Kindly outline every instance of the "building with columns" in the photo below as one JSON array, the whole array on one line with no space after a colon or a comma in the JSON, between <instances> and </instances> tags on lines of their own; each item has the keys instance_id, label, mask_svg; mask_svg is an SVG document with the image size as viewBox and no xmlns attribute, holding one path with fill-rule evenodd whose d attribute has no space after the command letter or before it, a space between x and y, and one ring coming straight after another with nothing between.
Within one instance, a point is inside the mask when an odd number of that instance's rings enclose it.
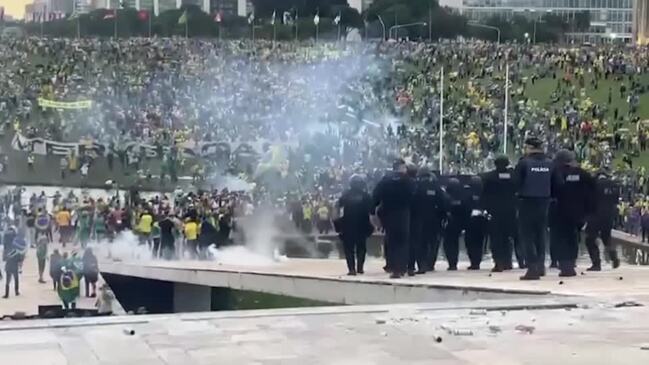
<instances>
[{"instance_id":1,"label":"building with columns","mask_svg":"<svg viewBox=\"0 0 649 365\"><path fill-rule=\"evenodd\" d=\"M649 0L635 0L634 8L633 27L633 33L634 41L639 45L645 45L649 44Z\"/></svg>"},{"instance_id":2,"label":"building with columns","mask_svg":"<svg viewBox=\"0 0 649 365\"><path fill-rule=\"evenodd\" d=\"M568 33L566 36L568 41L597 43L616 42L632 42L634 30L634 9L638 7L634 3L646 3L648 0L462 0L461 4L447 0L443 4L451 6L458 6L461 13L474 22L483 22L495 16L510 20L513 16L526 16L530 18L539 20L539 26L543 26L541 22L543 15L548 13L560 16L568 20L573 20L578 13L585 12L589 13L591 22L589 29L579 32Z\"/></svg>"},{"instance_id":3,"label":"building with columns","mask_svg":"<svg viewBox=\"0 0 649 365\"><path fill-rule=\"evenodd\" d=\"M126 6L140 10L145 10L152 9L156 15L168 10L179 8L184 5L194 5L199 6L206 13L212 14L218 11L223 11L224 15L237 16L246 16L252 7L247 0L123 0ZM120 0L93 0L94 8L100 8L113 9L119 6Z\"/></svg>"}]
</instances>

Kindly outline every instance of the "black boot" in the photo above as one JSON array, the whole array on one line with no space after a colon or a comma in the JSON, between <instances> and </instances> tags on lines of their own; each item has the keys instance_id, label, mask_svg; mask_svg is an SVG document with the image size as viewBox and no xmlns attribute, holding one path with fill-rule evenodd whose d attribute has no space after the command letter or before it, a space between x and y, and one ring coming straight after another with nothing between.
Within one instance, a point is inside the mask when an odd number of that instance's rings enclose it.
<instances>
[{"instance_id":1,"label":"black boot","mask_svg":"<svg viewBox=\"0 0 649 365\"><path fill-rule=\"evenodd\" d=\"M577 275L574 262L570 260L566 260L564 261L560 261L559 264L560 274L559 272L559 277L573 277Z\"/></svg>"},{"instance_id":2,"label":"black boot","mask_svg":"<svg viewBox=\"0 0 649 365\"><path fill-rule=\"evenodd\" d=\"M492 268L491 272L503 272L505 269L498 264L497 264L493 267L495 268Z\"/></svg>"},{"instance_id":3,"label":"black boot","mask_svg":"<svg viewBox=\"0 0 649 365\"><path fill-rule=\"evenodd\" d=\"M596 272L601 271L601 263L599 262L594 262L591 267L590 267L585 270L589 271L593 271Z\"/></svg>"},{"instance_id":4,"label":"black boot","mask_svg":"<svg viewBox=\"0 0 649 365\"><path fill-rule=\"evenodd\" d=\"M617 269L620 265L620 261L617 254L617 251L610 251L609 254L612 264L613 269Z\"/></svg>"},{"instance_id":5,"label":"black boot","mask_svg":"<svg viewBox=\"0 0 649 365\"><path fill-rule=\"evenodd\" d=\"M552 268L556 268L554 269L558 268L558 265L556 261L552 261L549 267Z\"/></svg>"},{"instance_id":6,"label":"black boot","mask_svg":"<svg viewBox=\"0 0 649 365\"><path fill-rule=\"evenodd\" d=\"M546 276L546 271L545 264L543 263L539 265L537 265L537 271L540 277L542 277Z\"/></svg>"},{"instance_id":7,"label":"black boot","mask_svg":"<svg viewBox=\"0 0 649 365\"><path fill-rule=\"evenodd\" d=\"M530 264L532 263L528 264L527 273L526 271L525 275L520 277L520 280L526 281L533 280L540 280L540 276L537 269L537 265L535 264Z\"/></svg>"}]
</instances>

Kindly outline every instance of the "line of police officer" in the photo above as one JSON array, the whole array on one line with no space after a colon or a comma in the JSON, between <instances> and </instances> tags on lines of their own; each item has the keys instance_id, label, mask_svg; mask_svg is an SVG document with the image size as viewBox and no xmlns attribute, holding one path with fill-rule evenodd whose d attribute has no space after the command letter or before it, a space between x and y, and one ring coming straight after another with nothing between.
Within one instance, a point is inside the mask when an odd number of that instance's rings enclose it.
<instances>
[{"instance_id":1,"label":"line of police officer","mask_svg":"<svg viewBox=\"0 0 649 365\"><path fill-rule=\"evenodd\" d=\"M531 138L526 141L526 156L520 160L515 169L510 168L506 156L495 159L495 169L481 176L474 176L463 185L458 178L449 178L444 190L436 177L425 168L419 170L400 159L394 163L393 168L376 186L371 197L365 190L364 180L357 175L352 178L350 189L343 194L338 204L343 213L335 223L344 245L349 274L363 273L366 240L372 233L371 214L376 214L385 230L386 271L394 278L435 270L441 237L449 270L457 270L460 234L464 231L465 243L470 263L469 270L479 270L486 242L489 237L494 265L493 272L512 270L512 255L514 251L520 268L528 268L521 280L537 280L545 274L546 233L548 229L548 216L551 217L551 237L552 259L557 261L561 276L576 276L575 263L578 251L578 236L587 220L586 243L593 265L589 270L602 270L596 238L601 237L614 267L619 266L619 260L609 239L620 189L603 170L594 178L577 165L574 153L563 149L551 161L544 153L540 139Z\"/></svg>"}]
</instances>

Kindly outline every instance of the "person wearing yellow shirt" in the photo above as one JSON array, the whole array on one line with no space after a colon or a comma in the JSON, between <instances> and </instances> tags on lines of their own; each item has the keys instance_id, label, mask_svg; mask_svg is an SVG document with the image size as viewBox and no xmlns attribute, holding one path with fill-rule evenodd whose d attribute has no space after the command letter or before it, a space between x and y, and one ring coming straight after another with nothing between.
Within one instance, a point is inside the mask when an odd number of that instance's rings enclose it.
<instances>
[{"instance_id":1,"label":"person wearing yellow shirt","mask_svg":"<svg viewBox=\"0 0 649 365\"><path fill-rule=\"evenodd\" d=\"M330 228L330 224L329 209L326 204L322 202L317 210L317 227L320 234L324 234L328 232Z\"/></svg>"},{"instance_id":2,"label":"person wearing yellow shirt","mask_svg":"<svg viewBox=\"0 0 649 365\"><path fill-rule=\"evenodd\" d=\"M196 220L191 219L186 221L184 225L184 232L186 243L186 251L191 259L194 259L198 257L198 253L197 249L198 239L199 225Z\"/></svg>"},{"instance_id":3,"label":"person wearing yellow shirt","mask_svg":"<svg viewBox=\"0 0 649 365\"><path fill-rule=\"evenodd\" d=\"M303 210L304 224L303 229L304 233L311 233L312 225L313 213L313 209L310 203L306 201L303 205Z\"/></svg>"},{"instance_id":4,"label":"person wearing yellow shirt","mask_svg":"<svg viewBox=\"0 0 649 365\"><path fill-rule=\"evenodd\" d=\"M56 214L55 218L60 237L60 242L63 247L69 242L73 228L70 223L71 223L71 214L69 210L65 207L64 207Z\"/></svg>"},{"instance_id":5,"label":"person wearing yellow shirt","mask_svg":"<svg viewBox=\"0 0 649 365\"><path fill-rule=\"evenodd\" d=\"M137 230L140 235L140 244L146 244L150 246L152 245L151 239L151 235L153 224L153 217L150 211L144 211L141 215L138 223Z\"/></svg>"}]
</instances>

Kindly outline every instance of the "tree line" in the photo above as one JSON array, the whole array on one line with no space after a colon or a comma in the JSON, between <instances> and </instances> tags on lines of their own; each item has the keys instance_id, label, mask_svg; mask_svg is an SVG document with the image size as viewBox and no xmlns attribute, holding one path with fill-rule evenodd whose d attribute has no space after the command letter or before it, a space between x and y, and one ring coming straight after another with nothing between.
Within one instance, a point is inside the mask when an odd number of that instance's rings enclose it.
<instances>
[{"instance_id":1,"label":"tree line","mask_svg":"<svg viewBox=\"0 0 649 365\"><path fill-rule=\"evenodd\" d=\"M285 40L314 38L317 30L320 39L335 39L342 30L343 36L346 29L356 28L360 30L360 34L370 38L394 37L422 40L437 40L442 38L473 37L484 39L497 40L496 32L471 25L467 18L453 10L439 5L438 0L375 0L371 7L361 14L344 0L253 0L255 16L240 17L235 15L206 14L196 5L185 5L178 9L167 10L156 16L147 11L140 12L131 8L119 9L114 17L114 10L100 9L76 16L44 23L27 23L23 26L30 35L43 34L48 36L65 37L88 36L111 37L116 33L118 37L146 36L159 36L220 37L226 39L239 39L252 37L254 28L255 38ZM517 16L510 19L495 16L482 24L499 27L502 41L529 41L534 35L537 42L560 42L566 32L587 29L590 24L588 13L580 13L570 22L557 15L549 14L534 20L524 16ZM320 19L317 27L314 21L316 13ZM179 20L186 14L187 24ZM287 14L288 24L283 23Z\"/></svg>"}]
</instances>

